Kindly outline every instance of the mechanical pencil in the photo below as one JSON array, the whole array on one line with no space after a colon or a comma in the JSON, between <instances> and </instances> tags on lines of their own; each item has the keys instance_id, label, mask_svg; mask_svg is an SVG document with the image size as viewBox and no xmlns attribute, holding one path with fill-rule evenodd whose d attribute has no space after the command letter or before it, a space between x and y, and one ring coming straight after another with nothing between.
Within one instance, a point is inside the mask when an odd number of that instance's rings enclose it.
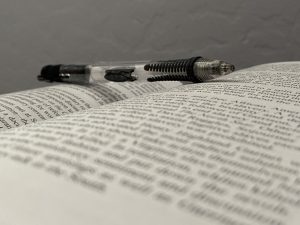
<instances>
[{"instance_id":1,"label":"mechanical pencil","mask_svg":"<svg viewBox=\"0 0 300 225\"><path fill-rule=\"evenodd\" d=\"M194 57L186 59L178 59L162 61L147 61L125 62L102 62L97 64L85 65L60 64L56 65L47 65L42 68L38 79L42 81L53 81L86 84L90 83L112 81L116 82L135 81L144 81L146 80L150 82L168 80L186 81L197 82L203 82L233 72L235 68L233 65L223 61L215 59L208 59L201 57Z\"/></svg>"}]
</instances>

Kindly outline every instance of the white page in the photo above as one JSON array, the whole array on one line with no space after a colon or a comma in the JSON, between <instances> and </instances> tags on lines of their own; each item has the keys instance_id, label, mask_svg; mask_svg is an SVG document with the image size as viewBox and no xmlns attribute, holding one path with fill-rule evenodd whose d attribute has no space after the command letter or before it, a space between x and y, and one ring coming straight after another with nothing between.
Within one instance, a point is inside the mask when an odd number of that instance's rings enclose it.
<instances>
[{"instance_id":1,"label":"white page","mask_svg":"<svg viewBox=\"0 0 300 225\"><path fill-rule=\"evenodd\" d=\"M237 79L246 79L243 71L227 76L228 81L183 86L165 93L153 94L114 103L103 107L50 120L34 125L0 133L0 178L1 182L0 197L0 209L3 223L12 224L182 224L236 224L241 225L260 224L297 225L299 220L300 184L299 176L300 158L300 149L299 106L295 96L299 96L297 87L282 88L282 84L260 84L240 83ZM270 80L268 76L276 76L271 71L264 75L264 80ZM230 82L231 77L235 77L235 82Z\"/></svg>"},{"instance_id":2,"label":"white page","mask_svg":"<svg viewBox=\"0 0 300 225\"><path fill-rule=\"evenodd\" d=\"M143 83L139 82L131 83L133 82L118 83L108 82L103 84L98 83L88 86L70 84L58 85L36 89L2 95L0 97L0 130L5 130L52 118L59 116L84 110L117 101L141 95L146 93L159 92L182 84L179 82L174 81L172 82L159 82L151 83L147 82Z\"/></svg>"}]
</instances>

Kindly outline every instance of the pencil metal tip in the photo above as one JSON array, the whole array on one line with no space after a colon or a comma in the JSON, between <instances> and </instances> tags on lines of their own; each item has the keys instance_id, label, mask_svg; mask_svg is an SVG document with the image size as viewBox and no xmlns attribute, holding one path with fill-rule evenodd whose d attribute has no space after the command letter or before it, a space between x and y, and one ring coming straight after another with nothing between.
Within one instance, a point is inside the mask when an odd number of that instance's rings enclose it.
<instances>
[{"instance_id":1,"label":"pencil metal tip","mask_svg":"<svg viewBox=\"0 0 300 225\"><path fill-rule=\"evenodd\" d=\"M224 62L221 62L220 65L220 75L226 75L234 71L235 69L234 65Z\"/></svg>"}]
</instances>

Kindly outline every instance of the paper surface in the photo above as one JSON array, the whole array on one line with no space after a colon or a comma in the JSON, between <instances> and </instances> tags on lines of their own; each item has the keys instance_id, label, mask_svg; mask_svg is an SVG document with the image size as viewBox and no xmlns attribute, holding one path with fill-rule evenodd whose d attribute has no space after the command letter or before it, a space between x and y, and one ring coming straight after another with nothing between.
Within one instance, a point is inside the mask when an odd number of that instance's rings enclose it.
<instances>
[{"instance_id":1,"label":"paper surface","mask_svg":"<svg viewBox=\"0 0 300 225\"><path fill-rule=\"evenodd\" d=\"M0 96L0 130L4 130L14 128L63 115L85 110L91 108L107 104L121 100L142 95L146 93L157 92L181 85L181 83L176 81L171 82L141 83L130 83L132 82L118 83L108 82L104 84L98 83L89 86L73 85L70 84L60 85L13 93Z\"/></svg>"},{"instance_id":2,"label":"paper surface","mask_svg":"<svg viewBox=\"0 0 300 225\"><path fill-rule=\"evenodd\" d=\"M300 67L300 63L293 63L295 71L279 72L277 67L286 67L285 63L260 66L237 72L214 82L182 86L163 93L155 93L114 103L27 126L0 133L0 178L1 182L0 197L1 219L9 224L116 224L198 224L211 225L225 224L248 225L252 224L289 225L297 225L299 220L300 192L299 170L300 166L300 131L299 88L294 86L300 81L296 67ZM277 71L272 71L275 65Z\"/></svg>"}]
</instances>

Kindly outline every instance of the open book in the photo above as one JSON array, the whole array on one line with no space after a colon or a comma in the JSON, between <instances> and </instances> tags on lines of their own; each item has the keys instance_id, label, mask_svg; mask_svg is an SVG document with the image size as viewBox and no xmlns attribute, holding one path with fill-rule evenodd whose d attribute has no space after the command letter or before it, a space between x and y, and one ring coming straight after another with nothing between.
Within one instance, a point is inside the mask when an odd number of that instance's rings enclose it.
<instances>
[{"instance_id":1,"label":"open book","mask_svg":"<svg viewBox=\"0 0 300 225\"><path fill-rule=\"evenodd\" d=\"M98 224L113 225L151 225L155 224L174 225L300 225L300 62L288 62L261 65L242 70L206 83L183 85L177 82L131 83L116 83L98 84L88 87L73 85L59 85L0 96L0 225L7 225L94 225Z\"/></svg>"}]
</instances>

